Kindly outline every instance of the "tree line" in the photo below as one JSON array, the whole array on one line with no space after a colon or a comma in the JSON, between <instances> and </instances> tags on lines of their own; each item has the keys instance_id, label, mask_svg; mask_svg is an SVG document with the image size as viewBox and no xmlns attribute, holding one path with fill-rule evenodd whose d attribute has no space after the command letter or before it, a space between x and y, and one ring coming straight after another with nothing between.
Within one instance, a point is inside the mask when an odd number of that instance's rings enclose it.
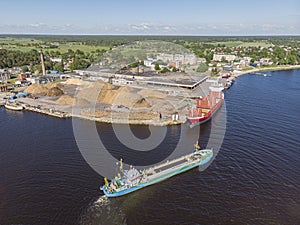
<instances>
[{"instance_id":1,"label":"tree line","mask_svg":"<svg viewBox=\"0 0 300 225\"><path fill-rule=\"evenodd\" d=\"M45 66L46 70L57 70L63 72L64 70L64 63L70 60L74 61L70 65L69 69L71 70L82 69L86 68L99 58L105 51L103 50L97 50L93 52L86 53L82 51L78 50L74 51L70 49L66 52L62 53L59 51L48 51L44 52L44 56ZM31 50L27 52L24 52L16 50L12 50L0 49L0 69L16 67L28 66L32 72L35 72L36 70L41 71L41 62L40 53L36 50ZM53 62L49 59L52 58L61 58L63 62ZM25 67L23 67L23 71L27 72L26 71Z\"/></svg>"}]
</instances>

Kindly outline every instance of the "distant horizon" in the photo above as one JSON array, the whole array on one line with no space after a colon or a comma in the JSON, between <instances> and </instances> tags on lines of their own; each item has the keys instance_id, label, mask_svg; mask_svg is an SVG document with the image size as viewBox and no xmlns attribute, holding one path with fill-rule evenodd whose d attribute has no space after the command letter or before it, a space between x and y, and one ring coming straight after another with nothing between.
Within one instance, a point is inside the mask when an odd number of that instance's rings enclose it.
<instances>
[{"instance_id":1,"label":"distant horizon","mask_svg":"<svg viewBox=\"0 0 300 225\"><path fill-rule=\"evenodd\" d=\"M23 36L125 36L138 37L136 36L145 37L149 37L153 36L158 37L300 37L300 34L260 34L254 35L256 34L242 35L238 34L240 35L235 34L231 35L214 35L216 34L208 35L200 35L202 34L197 35L191 34L193 35L187 34L56 34L48 33L50 34L42 33L0 33L0 36L18 36L16 35Z\"/></svg>"},{"instance_id":2,"label":"distant horizon","mask_svg":"<svg viewBox=\"0 0 300 225\"><path fill-rule=\"evenodd\" d=\"M132 0L128 2L117 0L106 1L102 0L97 0L73 1L69 0L61 1L57 0L47 1L29 0L25 1L17 0L12 1L2 1L1 6L2 10L0 16L0 34L14 34L73 35L156 35L219 36L256 36L261 35L265 36L282 35L300 35L300 0L275 0L269 1L253 0L250 2L242 2L238 0L232 0L216 2L211 2L203 0L188 0L184 2L174 0L170 0L158 1L160 0L144 1Z\"/></svg>"}]
</instances>

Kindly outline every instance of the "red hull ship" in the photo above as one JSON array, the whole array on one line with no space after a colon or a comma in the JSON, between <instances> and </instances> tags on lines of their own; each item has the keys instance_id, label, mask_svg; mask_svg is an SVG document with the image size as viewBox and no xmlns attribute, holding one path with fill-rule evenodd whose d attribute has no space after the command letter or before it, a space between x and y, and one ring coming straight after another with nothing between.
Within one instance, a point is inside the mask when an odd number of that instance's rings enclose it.
<instances>
[{"instance_id":1,"label":"red hull ship","mask_svg":"<svg viewBox=\"0 0 300 225\"><path fill-rule=\"evenodd\" d=\"M224 93L222 92L223 88L216 88L212 87L211 89L210 87L209 95L207 96L202 96L196 99L196 106L189 109L187 116L187 120L189 123L191 128L192 127L202 124L210 120L214 115L221 107L223 103L224 99Z\"/></svg>"}]
</instances>

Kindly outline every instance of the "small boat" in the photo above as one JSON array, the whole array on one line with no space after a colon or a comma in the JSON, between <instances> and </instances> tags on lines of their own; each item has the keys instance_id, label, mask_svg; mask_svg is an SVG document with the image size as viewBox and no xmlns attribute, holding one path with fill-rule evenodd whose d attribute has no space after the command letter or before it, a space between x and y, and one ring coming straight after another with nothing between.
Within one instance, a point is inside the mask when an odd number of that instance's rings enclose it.
<instances>
[{"instance_id":1,"label":"small boat","mask_svg":"<svg viewBox=\"0 0 300 225\"><path fill-rule=\"evenodd\" d=\"M255 72L257 73L252 73L255 75L267 77L272 76L270 75L265 73Z\"/></svg>"},{"instance_id":2,"label":"small boat","mask_svg":"<svg viewBox=\"0 0 300 225\"><path fill-rule=\"evenodd\" d=\"M140 171L131 166L129 170L124 170L123 167L122 158L120 161L120 165L119 172L116 177L109 182L106 177L105 179L104 177L105 185L99 188L101 189L107 197L116 197L128 194L135 191L140 189L154 184L167 179L171 177L187 171L204 164L208 163L213 157L213 149L208 149L200 150L199 151L200 147L197 142L195 145L195 151L192 153L170 161L161 164L150 168L146 170Z\"/></svg>"},{"instance_id":3,"label":"small boat","mask_svg":"<svg viewBox=\"0 0 300 225\"><path fill-rule=\"evenodd\" d=\"M4 105L6 109L16 111L20 111L24 110L24 107L21 105L17 103L16 105L15 103L13 104L8 102L7 101L5 105Z\"/></svg>"},{"instance_id":4,"label":"small boat","mask_svg":"<svg viewBox=\"0 0 300 225\"><path fill-rule=\"evenodd\" d=\"M223 88L217 87L211 87L208 96L200 96L200 97L196 99L196 104L194 107L190 108L186 118L191 128L197 125L203 124L211 119L212 119L215 114L221 107L223 103L224 99L224 97Z\"/></svg>"},{"instance_id":5,"label":"small boat","mask_svg":"<svg viewBox=\"0 0 300 225\"><path fill-rule=\"evenodd\" d=\"M225 85L225 89L227 90L230 89L233 84L233 81L229 80L228 80Z\"/></svg>"}]
</instances>

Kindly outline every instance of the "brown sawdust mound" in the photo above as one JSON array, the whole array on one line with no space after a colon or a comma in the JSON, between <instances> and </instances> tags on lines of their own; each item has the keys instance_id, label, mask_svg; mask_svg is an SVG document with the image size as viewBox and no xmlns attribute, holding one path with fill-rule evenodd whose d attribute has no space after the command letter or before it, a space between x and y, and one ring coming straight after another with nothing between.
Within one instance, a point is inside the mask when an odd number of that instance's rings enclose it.
<instances>
[{"instance_id":1,"label":"brown sawdust mound","mask_svg":"<svg viewBox=\"0 0 300 225\"><path fill-rule=\"evenodd\" d=\"M167 94L162 92L148 89L144 89L140 91L139 90L138 94L144 97L155 98L166 98Z\"/></svg>"},{"instance_id":2,"label":"brown sawdust mound","mask_svg":"<svg viewBox=\"0 0 300 225\"><path fill-rule=\"evenodd\" d=\"M82 79L69 79L64 83L67 85L76 85L78 86L87 85L91 82L80 80Z\"/></svg>"},{"instance_id":3,"label":"brown sawdust mound","mask_svg":"<svg viewBox=\"0 0 300 225\"><path fill-rule=\"evenodd\" d=\"M136 108L140 108L144 107L148 108L152 105L144 98L141 95L137 94L135 89L128 87L120 87L112 85L107 83L102 88L98 97L97 102L108 104L122 105L131 108L131 107Z\"/></svg>"},{"instance_id":4,"label":"brown sawdust mound","mask_svg":"<svg viewBox=\"0 0 300 225\"><path fill-rule=\"evenodd\" d=\"M52 97L59 96L63 95L64 93L61 89L57 87L52 87L54 88L49 89L46 94L46 96Z\"/></svg>"},{"instance_id":5,"label":"brown sawdust mound","mask_svg":"<svg viewBox=\"0 0 300 225\"><path fill-rule=\"evenodd\" d=\"M136 108L150 108L151 106L151 104L144 98L141 99L135 103L133 107Z\"/></svg>"},{"instance_id":6,"label":"brown sawdust mound","mask_svg":"<svg viewBox=\"0 0 300 225\"><path fill-rule=\"evenodd\" d=\"M60 104L67 105L73 105L75 101L76 100L72 97L67 95L63 95L65 96L61 96L56 102Z\"/></svg>"},{"instance_id":7,"label":"brown sawdust mound","mask_svg":"<svg viewBox=\"0 0 300 225\"><path fill-rule=\"evenodd\" d=\"M36 95L53 96L60 96L64 94L63 90L64 86L62 84L56 83L50 83L46 84L33 84L28 87L25 91L25 92L30 93Z\"/></svg>"},{"instance_id":8,"label":"brown sawdust mound","mask_svg":"<svg viewBox=\"0 0 300 225\"><path fill-rule=\"evenodd\" d=\"M34 84L30 85L27 89L26 87L25 92L33 94L46 94L48 91L48 89L41 85L37 84Z\"/></svg>"}]
</instances>

